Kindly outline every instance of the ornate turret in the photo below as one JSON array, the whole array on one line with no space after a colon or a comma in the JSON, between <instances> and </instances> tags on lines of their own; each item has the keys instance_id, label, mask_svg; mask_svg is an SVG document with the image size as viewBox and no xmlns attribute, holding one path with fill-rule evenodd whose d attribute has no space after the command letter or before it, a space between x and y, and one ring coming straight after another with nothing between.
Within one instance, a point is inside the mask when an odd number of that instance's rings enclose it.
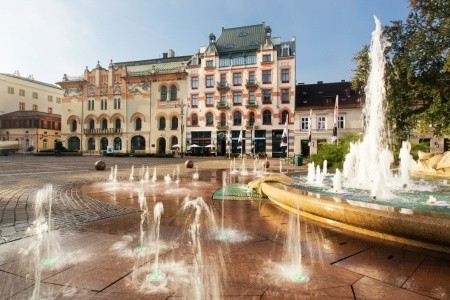
<instances>
[{"instance_id":1,"label":"ornate turret","mask_svg":"<svg viewBox=\"0 0 450 300\"><path fill-rule=\"evenodd\" d=\"M210 46L211 44L215 44L216 40L216 37L214 33L210 33L209 38L209 42Z\"/></svg>"}]
</instances>

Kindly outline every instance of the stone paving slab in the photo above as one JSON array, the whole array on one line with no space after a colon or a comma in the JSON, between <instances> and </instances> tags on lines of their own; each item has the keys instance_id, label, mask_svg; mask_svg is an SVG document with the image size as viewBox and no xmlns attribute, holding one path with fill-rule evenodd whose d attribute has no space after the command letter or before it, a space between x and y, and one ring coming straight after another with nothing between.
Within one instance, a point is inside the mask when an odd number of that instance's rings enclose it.
<instances>
[{"instance_id":1,"label":"stone paving slab","mask_svg":"<svg viewBox=\"0 0 450 300\"><path fill-rule=\"evenodd\" d=\"M0 158L0 240L0 299L29 299L37 285L34 280L35 260L32 252L24 253L37 239L26 230L35 222L34 203L36 192L46 184L52 184L55 196L52 211L53 227L52 234L60 242L58 263L42 273L40 284L41 297L72 299L145 299L192 298L193 286L188 282L194 274L180 275L183 269L193 273L196 257L192 249L193 241L188 232L195 213L182 210L186 195L203 198L220 228L222 221L230 240L226 243L209 239L201 230L203 261L211 280L217 277L221 285L219 298L224 299L450 299L450 255L367 237L308 220L301 220L300 231L303 271L310 278L306 283L291 282L277 271L286 252L286 239L289 222L288 215L266 201L228 201L212 200L213 193L222 186L222 172L228 170L231 161L223 158L191 158L199 168L200 181L192 181L194 169L184 169L184 158L116 158L92 156L59 158L12 155ZM141 221L149 237L153 223L153 209L158 201L165 205L161 222L160 238L164 247L159 256L160 264L167 274L179 274L172 278L172 289L150 293L146 277L154 268L155 252L140 254L133 249L139 244ZM141 166L157 169L158 183L154 186L146 184L145 192L148 214L140 207L138 199ZM108 179L111 167L117 166L122 190L112 191ZM172 174L180 169L180 184L178 188L163 182L164 175ZM304 167L294 166L281 159L282 167L287 171L306 171ZM106 171L95 171L94 162L101 159L107 163ZM245 184L249 177L236 175L230 179L234 184ZM279 172L280 160L273 159L269 171ZM133 183L127 180L134 165L136 179ZM204 215L200 217L202 230L209 227ZM45 254L43 250L36 253Z\"/></svg>"}]
</instances>

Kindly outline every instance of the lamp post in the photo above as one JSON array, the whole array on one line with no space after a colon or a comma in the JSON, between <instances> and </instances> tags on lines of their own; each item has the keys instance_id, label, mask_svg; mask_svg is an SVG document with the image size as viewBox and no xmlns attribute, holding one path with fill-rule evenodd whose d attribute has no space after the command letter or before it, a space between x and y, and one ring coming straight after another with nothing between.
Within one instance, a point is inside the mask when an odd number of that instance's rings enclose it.
<instances>
[{"instance_id":1,"label":"lamp post","mask_svg":"<svg viewBox=\"0 0 450 300\"><path fill-rule=\"evenodd\" d=\"M180 143L181 157L183 157L183 146L184 142L183 138L184 132L184 109L185 103L184 105L183 100L181 100L180 110L181 116L181 127L180 125L181 131L181 139Z\"/></svg>"}]
</instances>

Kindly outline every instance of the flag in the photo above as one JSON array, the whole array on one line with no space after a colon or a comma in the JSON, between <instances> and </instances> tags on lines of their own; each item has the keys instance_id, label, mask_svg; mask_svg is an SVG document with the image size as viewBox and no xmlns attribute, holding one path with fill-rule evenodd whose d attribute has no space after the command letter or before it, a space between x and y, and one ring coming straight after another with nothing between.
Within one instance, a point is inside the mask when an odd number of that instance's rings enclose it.
<instances>
[{"instance_id":1,"label":"flag","mask_svg":"<svg viewBox=\"0 0 450 300\"><path fill-rule=\"evenodd\" d=\"M255 128L253 124L252 131L251 140L252 144L252 148L253 148L255 147L254 142L255 144Z\"/></svg>"},{"instance_id":2,"label":"flag","mask_svg":"<svg viewBox=\"0 0 450 300\"><path fill-rule=\"evenodd\" d=\"M312 136L311 137L312 123L312 110L311 108L309 117L308 122L308 130L309 130L308 134L308 138L309 142L308 145L311 146Z\"/></svg>"},{"instance_id":3,"label":"flag","mask_svg":"<svg viewBox=\"0 0 450 300\"><path fill-rule=\"evenodd\" d=\"M285 126L283 130L281 141L280 147L287 147L288 145L288 122L289 116L286 116Z\"/></svg>"},{"instance_id":4,"label":"flag","mask_svg":"<svg viewBox=\"0 0 450 300\"><path fill-rule=\"evenodd\" d=\"M237 148L240 149L242 148L242 140L243 136L242 138L243 133L242 128L241 128L238 140L238 144Z\"/></svg>"},{"instance_id":5,"label":"flag","mask_svg":"<svg viewBox=\"0 0 450 300\"><path fill-rule=\"evenodd\" d=\"M332 140L331 138L332 143L336 142L337 140L337 135L338 111L338 95L336 95L336 97L334 109L334 123L333 127Z\"/></svg>"}]
</instances>

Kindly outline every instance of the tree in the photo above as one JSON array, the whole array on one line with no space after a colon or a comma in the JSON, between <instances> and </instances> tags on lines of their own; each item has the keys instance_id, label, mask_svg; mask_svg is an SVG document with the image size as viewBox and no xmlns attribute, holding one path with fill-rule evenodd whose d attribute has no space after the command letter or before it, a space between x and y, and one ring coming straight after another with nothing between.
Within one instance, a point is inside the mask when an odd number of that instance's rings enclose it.
<instances>
[{"instance_id":1,"label":"tree","mask_svg":"<svg viewBox=\"0 0 450 300\"><path fill-rule=\"evenodd\" d=\"M388 102L387 119L394 131L400 136L408 135L412 130L425 131L431 130L435 137L450 133L450 26L450 0L435 0L431 1L415 0L410 0L411 11L405 21L395 21L384 28L384 34L390 43L386 48L386 55L388 63L386 67L387 97ZM366 46L353 58L358 64L356 69L354 81L361 82L367 63L363 57Z\"/></svg>"}]
</instances>

